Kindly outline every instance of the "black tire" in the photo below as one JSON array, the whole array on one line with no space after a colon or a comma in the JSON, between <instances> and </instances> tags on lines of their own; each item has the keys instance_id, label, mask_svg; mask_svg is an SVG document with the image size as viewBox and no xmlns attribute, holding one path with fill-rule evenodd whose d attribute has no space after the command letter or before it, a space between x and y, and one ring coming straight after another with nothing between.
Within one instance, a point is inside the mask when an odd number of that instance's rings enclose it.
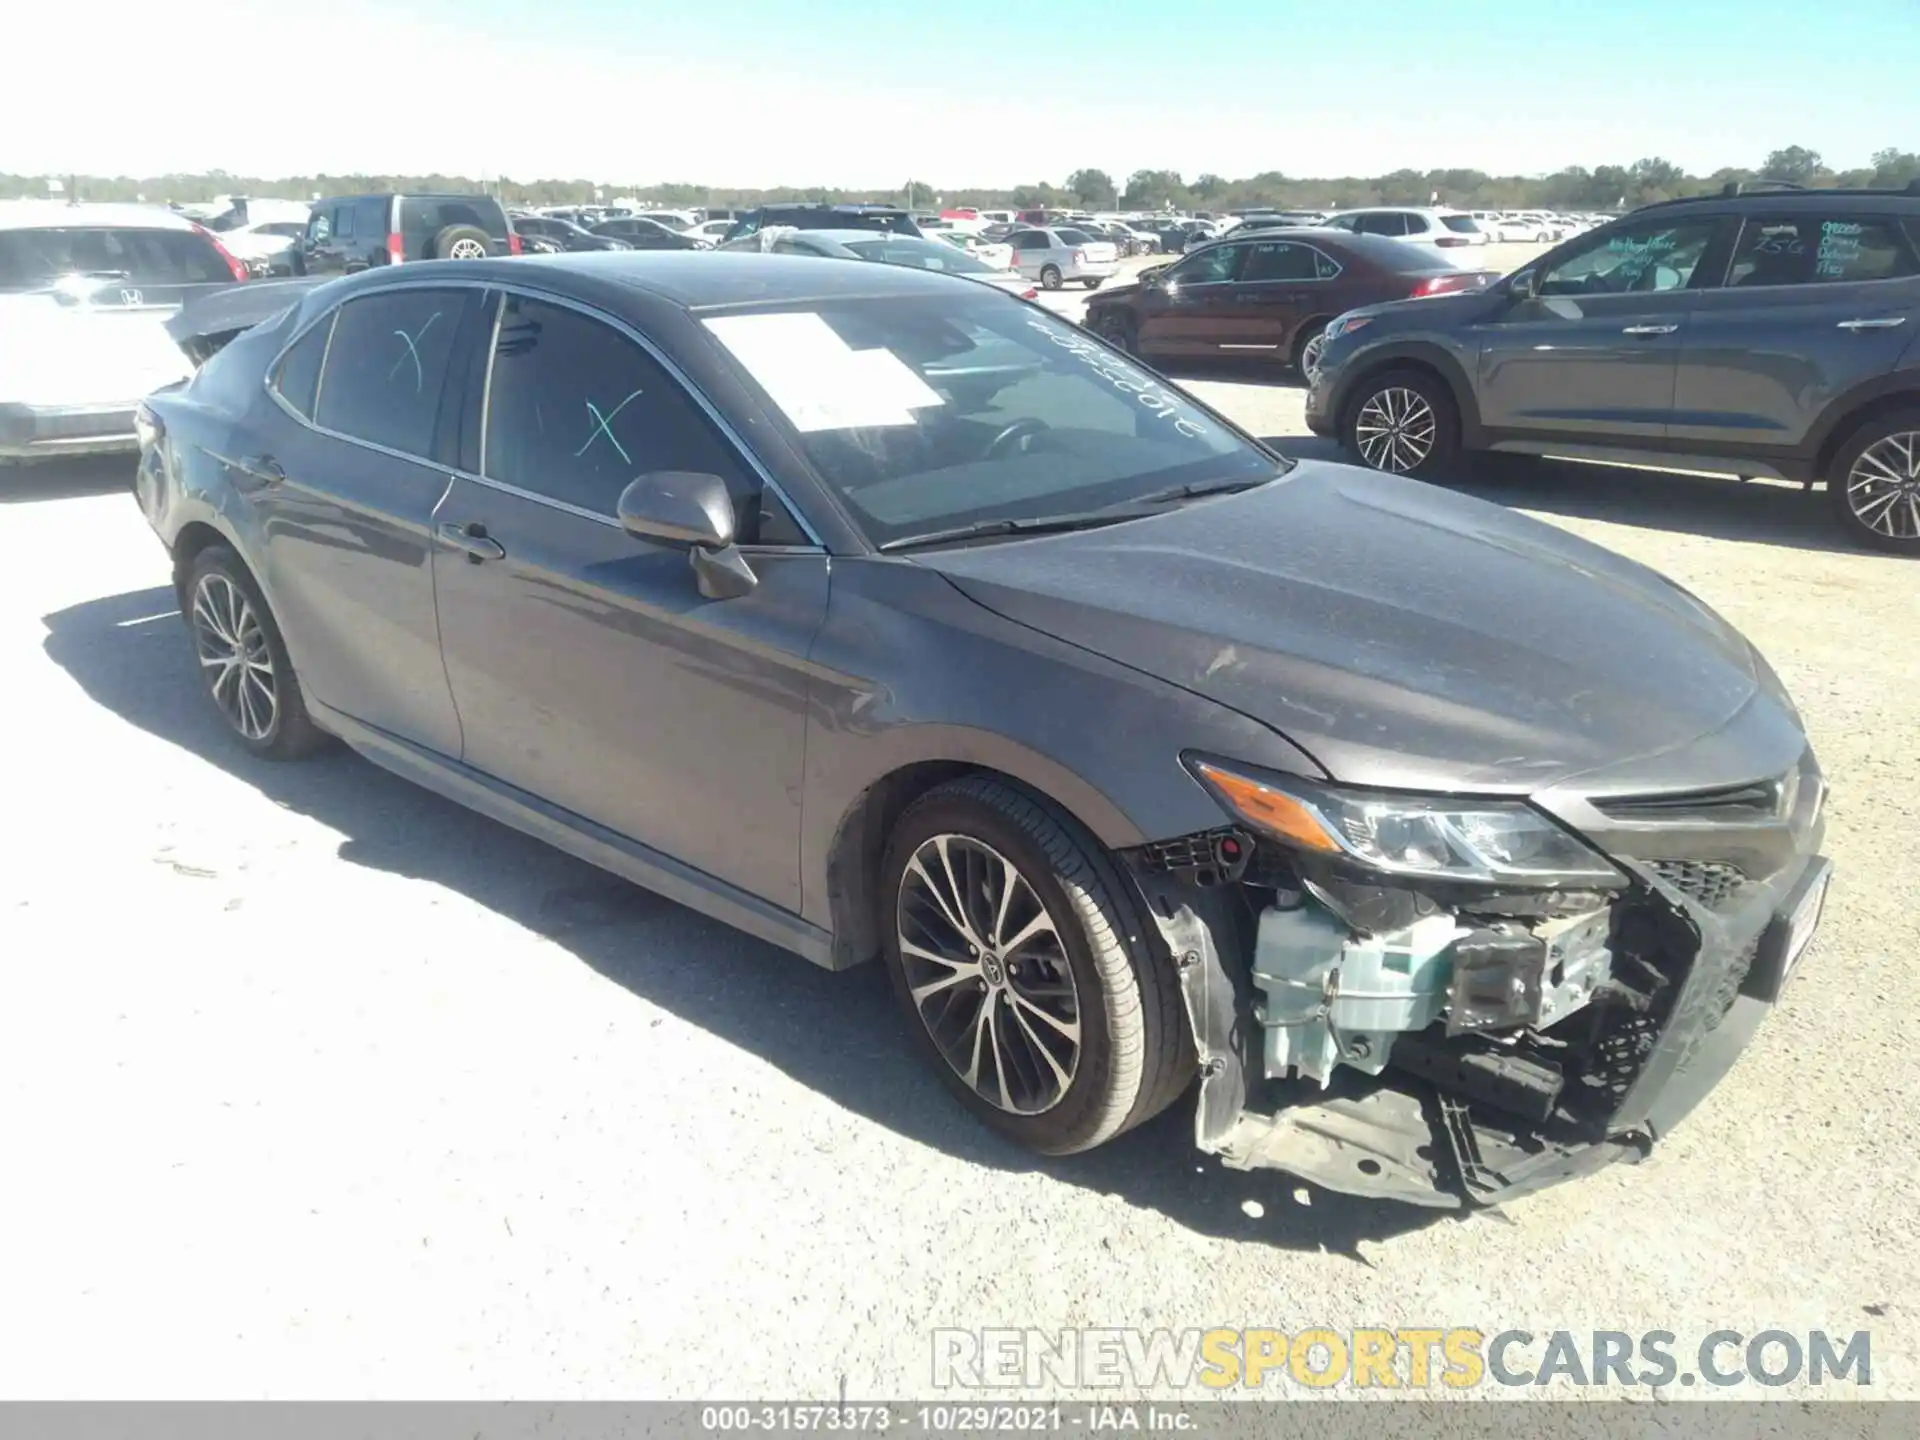
<instances>
[{"instance_id":1,"label":"black tire","mask_svg":"<svg viewBox=\"0 0 1920 1440\"><path fill-rule=\"evenodd\" d=\"M1056 266L1049 264L1043 267L1039 277L1042 287L1048 290L1057 290L1062 288L1063 280L1062 271Z\"/></svg>"},{"instance_id":2,"label":"black tire","mask_svg":"<svg viewBox=\"0 0 1920 1440\"><path fill-rule=\"evenodd\" d=\"M1103 282L1101 277L1087 278L1082 282L1088 291L1093 291L1098 289Z\"/></svg>"},{"instance_id":3,"label":"black tire","mask_svg":"<svg viewBox=\"0 0 1920 1440\"><path fill-rule=\"evenodd\" d=\"M1094 317L1091 326L1095 333L1112 345L1130 355L1138 355L1138 323L1129 312L1119 307L1111 307Z\"/></svg>"},{"instance_id":4,"label":"black tire","mask_svg":"<svg viewBox=\"0 0 1920 1440\"><path fill-rule=\"evenodd\" d=\"M486 231L472 224L454 224L445 227L435 234L431 245L433 257L441 259L466 258L482 258L491 253L491 241ZM468 253L476 243L480 249L477 254Z\"/></svg>"},{"instance_id":5,"label":"black tire","mask_svg":"<svg viewBox=\"0 0 1920 1440\"><path fill-rule=\"evenodd\" d=\"M183 595L183 615L194 638L201 680L216 710L235 739L253 754L272 760L298 760L326 746L329 737L314 724L305 708L303 695L279 628L253 577L231 548L212 544L198 552L187 575ZM222 671L206 661L219 621L230 621L233 615L222 606L226 586L243 598L258 628L260 647L271 669L272 721L253 734L221 695ZM206 628L201 607L206 604L216 625ZM244 687L248 678L244 673L231 682Z\"/></svg>"},{"instance_id":6,"label":"black tire","mask_svg":"<svg viewBox=\"0 0 1920 1440\"><path fill-rule=\"evenodd\" d=\"M1037 1152L1058 1156L1094 1148L1160 1112L1188 1087L1198 1070L1174 967L1111 858L1074 820L1049 803L999 779L974 775L935 788L911 805L897 823L884 858L880 889L886 961L898 1000L937 1073L966 1109L1003 1135ZM1058 943L1053 959L1038 963L1071 969L1079 1041L1069 1081L1048 1108L1017 1114L978 1092L942 1051L913 997L900 932L914 923L902 889L915 853L944 835L987 848L1009 863L1037 897ZM977 980L961 982L947 1008L968 1003L1008 1017L1022 1014L1010 998L972 999ZM1024 991L1034 980L1013 981L1021 963L1034 964L1032 949L1005 952L1011 964L995 981L996 988ZM983 1083L988 1065L974 1061ZM1028 1022L1029 1036L1045 1028ZM1001 1070L997 1051L989 1068Z\"/></svg>"},{"instance_id":7,"label":"black tire","mask_svg":"<svg viewBox=\"0 0 1920 1440\"><path fill-rule=\"evenodd\" d=\"M1920 406L1882 416L1857 429L1835 453L1825 475L1828 497L1838 524L1856 545L1908 556L1920 553ZM1879 463L1861 461L1871 449ZM1894 479L1900 469L1909 471L1903 479Z\"/></svg>"},{"instance_id":8,"label":"black tire","mask_svg":"<svg viewBox=\"0 0 1920 1440\"><path fill-rule=\"evenodd\" d=\"M1377 470L1419 478L1430 478L1444 472L1453 462L1459 450L1459 423L1457 407L1445 382L1430 372L1411 369L1387 369L1360 380L1346 404L1340 430L1342 443L1358 463ZM1398 410L1392 392L1410 393L1418 397L1432 417L1431 433L1417 461L1406 446L1363 444L1362 426L1369 427L1370 436L1378 433L1372 427L1377 418L1368 407L1377 400L1390 415ZM1405 441L1415 441L1425 432L1410 424L1404 433ZM1378 464L1369 451L1381 457ZM1391 458L1399 463L1385 463Z\"/></svg>"}]
</instances>

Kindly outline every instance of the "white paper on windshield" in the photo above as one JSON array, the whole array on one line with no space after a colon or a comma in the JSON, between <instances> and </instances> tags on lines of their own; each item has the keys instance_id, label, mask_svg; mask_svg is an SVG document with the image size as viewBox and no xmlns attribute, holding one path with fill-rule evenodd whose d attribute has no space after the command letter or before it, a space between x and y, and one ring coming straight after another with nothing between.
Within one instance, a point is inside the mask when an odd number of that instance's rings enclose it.
<instances>
[{"instance_id":1,"label":"white paper on windshield","mask_svg":"<svg viewBox=\"0 0 1920 1440\"><path fill-rule=\"evenodd\" d=\"M912 410L944 403L941 397L892 352L883 348L855 351L815 312L785 312L770 314L716 317L703 323L745 367L799 431L805 432L913 424Z\"/></svg>"}]
</instances>

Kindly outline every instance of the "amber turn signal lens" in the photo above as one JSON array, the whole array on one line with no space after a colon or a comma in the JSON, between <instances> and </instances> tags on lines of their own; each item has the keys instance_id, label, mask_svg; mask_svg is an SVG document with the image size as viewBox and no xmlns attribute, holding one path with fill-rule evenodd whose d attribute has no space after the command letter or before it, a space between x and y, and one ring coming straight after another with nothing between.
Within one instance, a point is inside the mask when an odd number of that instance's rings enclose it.
<instances>
[{"instance_id":1,"label":"amber turn signal lens","mask_svg":"<svg viewBox=\"0 0 1920 1440\"><path fill-rule=\"evenodd\" d=\"M1251 824L1303 848L1328 853L1340 853L1342 848L1308 807L1291 797L1248 778L1197 760L1192 766L1229 806Z\"/></svg>"}]
</instances>

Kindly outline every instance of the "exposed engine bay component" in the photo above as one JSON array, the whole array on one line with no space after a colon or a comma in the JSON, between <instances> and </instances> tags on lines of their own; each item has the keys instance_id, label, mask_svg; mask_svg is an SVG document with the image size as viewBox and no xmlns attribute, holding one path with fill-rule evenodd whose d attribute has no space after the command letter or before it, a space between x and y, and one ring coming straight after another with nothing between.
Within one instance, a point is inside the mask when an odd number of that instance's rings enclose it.
<instances>
[{"instance_id":1,"label":"exposed engine bay component","mask_svg":"<svg viewBox=\"0 0 1920 1440\"><path fill-rule=\"evenodd\" d=\"M1325 1087L1339 1064L1376 1076L1386 1067L1398 1037L1444 1022L1448 1037L1551 1026L1583 1008L1611 977L1608 909L1524 925L1509 921L1478 929L1449 912L1431 914L1387 935L1355 935L1331 910L1309 898L1289 908L1269 907L1260 914L1251 975L1265 999L1255 1012L1265 1034L1264 1067L1268 1078L1310 1077ZM1544 1081L1519 1087L1529 1115L1539 1108L1534 1099ZM1490 1082L1463 1057L1476 1086Z\"/></svg>"},{"instance_id":2,"label":"exposed engine bay component","mask_svg":"<svg viewBox=\"0 0 1920 1440\"><path fill-rule=\"evenodd\" d=\"M1393 1048L1391 1059L1396 1067L1427 1079L1438 1090L1540 1122L1550 1119L1566 1082L1559 1068L1527 1056L1505 1053L1490 1044L1473 1047L1445 1043L1427 1032L1400 1036Z\"/></svg>"}]
</instances>

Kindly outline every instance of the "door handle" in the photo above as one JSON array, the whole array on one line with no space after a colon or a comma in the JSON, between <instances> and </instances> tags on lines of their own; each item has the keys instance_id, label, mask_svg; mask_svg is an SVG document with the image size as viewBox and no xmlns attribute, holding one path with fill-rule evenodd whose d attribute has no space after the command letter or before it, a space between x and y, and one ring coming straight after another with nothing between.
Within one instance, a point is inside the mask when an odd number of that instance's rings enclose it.
<instances>
[{"instance_id":1,"label":"door handle","mask_svg":"<svg viewBox=\"0 0 1920 1440\"><path fill-rule=\"evenodd\" d=\"M485 526L477 521L463 524L448 522L438 525L438 535L442 542L465 553L471 564L502 559L506 553L503 546L489 536Z\"/></svg>"},{"instance_id":2,"label":"door handle","mask_svg":"<svg viewBox=\"0 0 1920 1440\"><path fill-rule=\"evenodd\" d=\"M1854 332L1869 330L1893 328L1905 323L1905 316L1899 317L1863 318L1846 320L1838 323L1836 327Z\"/></svg>"},{"instance_id":3,"label":"door handle","mask_svg":"<svg viewBox=\"0 0 1920 1440\"><path fill-rule=\"evenodd\" d=\"M1663 335L1673 333L1680 327L1676 324L1643 324L1624 327L1621 334L1638 336L1645 335Z\"/></svg>"},{"instance_id":4,"label":"door handle","mask_svg":"<svg viewBox=\"0 0 1920 1440\"><path fill-rule=\"evenodd\" d=\"M234 468L268 485L278 485L285 482L287 473L275 458L269 455L245 457L233 462Z\"/></svg>"}]
</instances>

